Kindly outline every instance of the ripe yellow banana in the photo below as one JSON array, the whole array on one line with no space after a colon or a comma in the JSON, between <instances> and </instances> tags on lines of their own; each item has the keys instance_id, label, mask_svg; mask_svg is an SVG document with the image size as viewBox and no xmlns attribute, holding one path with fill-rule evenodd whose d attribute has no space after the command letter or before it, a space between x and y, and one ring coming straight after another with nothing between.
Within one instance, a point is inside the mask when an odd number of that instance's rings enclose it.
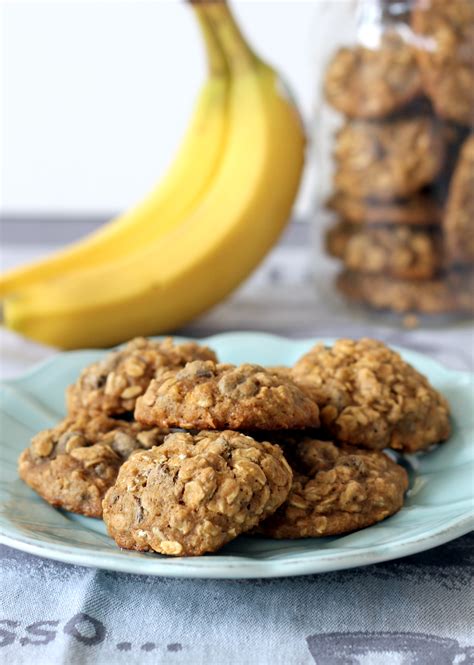
<instances>
[{"instance_id":1,"label":"ripe yellow banana","mask_svg":"<svg viewBox=\"0 0 474 665\"><path fill-rule=\"evenodd\" d=\"M222 1L201 4L226 55L231 75L226 148L212 183L192 210L152 243L117 261L33 286L7 300L4 310L7 325L36 340L66 348L86 346L107 346L137 335L159 333L174 329L221 300L247 276L275 242L288 219L300 180L304 158L304 135L299 115L286 93L276 73L255 56L242 37L226 5Z\"/></svg>"},{"instance_id":2,"label":"ripe yellow banana","mask_svg":"<svg viewBox=\"0 0 474 665\"><path fill-rule=\"evenodd\" d=\"M22 267L16 268L0 276L0 298L32 284L117 260L149 244L175 224L195 205L214 177L225 146L229 84L229 73L226 60L218 42L201 7L196 5L195 10L205 42L209 73L198 98L190 124L176 157L165 177L141 203L82 240L44 259Z\"/></svg>"}]
</instances>

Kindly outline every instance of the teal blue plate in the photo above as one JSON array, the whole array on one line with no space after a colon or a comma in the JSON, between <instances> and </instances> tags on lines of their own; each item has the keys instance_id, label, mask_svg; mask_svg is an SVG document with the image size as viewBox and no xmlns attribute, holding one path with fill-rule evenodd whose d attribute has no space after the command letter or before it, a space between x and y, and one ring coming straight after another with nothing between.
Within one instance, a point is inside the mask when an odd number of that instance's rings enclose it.
<instances>
[{"instance_id":1,"label":"teal blue plate","mask_svg":"<svg viewBox=\"0 0 474 665\"><path fill-rule=\"evenodd\" d=\"M60 354L36 367L21 377L3 384L0 393L1 432L0 485L0 541L15 548L68 563L139 574L203 578L243 578L272 577L317 573L365 565L401 557L432 548L464 534L473 529L474 437L474 408L473 375L447 370L431 359L411 351L401 350L404 358L428 376L433 385L447 396L453 412L453 434L449 441L426 454L409 457L411 484L404 508L396 515L375 526L341 537L287 541L273 541L260 538L240 537L215 554L192 558L175 558L120 550L107 535L102 521L78 516L52 508L17 478L16 459L36 431L52 426L64 413L64 388L76 378L81 368L102 356L104 351L79 351ZM271 365L291 364L313 344L315 340L296 341L259 333L228 333L202 340L215 349L222 360L237 363L245 361Z\"/></svg>"}]
</instances>

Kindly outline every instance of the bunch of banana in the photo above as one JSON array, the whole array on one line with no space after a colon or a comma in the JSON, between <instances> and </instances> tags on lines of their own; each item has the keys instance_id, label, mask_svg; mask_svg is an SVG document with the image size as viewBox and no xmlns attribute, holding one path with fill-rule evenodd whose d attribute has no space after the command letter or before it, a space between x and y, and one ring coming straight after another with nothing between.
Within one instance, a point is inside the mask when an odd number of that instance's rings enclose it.
<instances>
[{"instance_id":1,"label":"bunch of banana","mask_svg":"<svg viewBox=\"0 0 474 665\"><path fill-rule=\"evenodd\" d=\"M4 319L7 326L35 340L64 348L112 345L134 336L160 333L174 329L223 299L252 271L276 241L289 217L302 172L304 157L304 136L298 112L288 97L277 74L254 54L242 36L224 0L201 1L192 3L207 45L209 75L200 96L189 131L164 182L138 206L79 243L42 261L11 271L0 278L0 295L4 300Z\"/></svg>"}]
</instances>

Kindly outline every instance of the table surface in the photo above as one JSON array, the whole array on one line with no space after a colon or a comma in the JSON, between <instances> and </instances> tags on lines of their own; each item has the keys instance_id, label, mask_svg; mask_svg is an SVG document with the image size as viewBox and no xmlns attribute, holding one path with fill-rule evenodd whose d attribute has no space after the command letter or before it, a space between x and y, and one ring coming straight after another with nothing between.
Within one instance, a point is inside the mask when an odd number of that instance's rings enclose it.
<instances>
[{"instance_id":1,"label":"table surface","mask_svg":"<svg viewBox=\"0 0 474 665\"><path fill-rule=\"evenodd\" d=\"M0 657L13 664L140 663L285 665L314 663L318 665L474 663L474 642L472 638L474 538L472 534L433 550L400 560L354 570L290 579L235 581L209 580L182 580L134 576L57 563L0 546L2 590L0 597ZM330 283L335 266L318 251L309 251L306 227L293 228L256 272L230 299L177 333L197 337L227 330L264 330L292 337L354 336L368 335L426 353L454 369L473 369L474 328L471 323L403 329L401 323L347 307L332 294ZM3 329L0 334L2 377L14 376L56 351L28 342ZM53 251L55 244L10 243L3 245L2 262L4 268Z\"/></svg>"}]
</instances>

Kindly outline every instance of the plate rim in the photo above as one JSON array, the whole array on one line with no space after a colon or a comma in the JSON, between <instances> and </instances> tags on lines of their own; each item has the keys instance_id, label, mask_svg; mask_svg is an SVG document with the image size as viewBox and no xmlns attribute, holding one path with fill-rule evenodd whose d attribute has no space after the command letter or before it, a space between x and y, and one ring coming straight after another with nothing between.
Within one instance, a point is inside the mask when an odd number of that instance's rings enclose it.
<instances>
[{"instance_id":1,"label":"plate rim","mask_svg":"<svg viewBox=\"0 0 474 665\"><path fill-rule=\"evenodd\" d=\"M98 552L89 546L78 549L73 545L50 543L16 533L12 535L7 525L0 523L0 543L24 552L64 563L125 573L169 577L213 579L237 579L270 578L315 574L364 566L401 558L439 546L468 533L474 529L474 511L446 520L443 526L428 533L415 535L394 548L389 544L371 545L336 553L321 553L321 549L317 550L317 558L309 558L272 561L268 560L248 559L243 556L224 555L220 560L218 554L196 557L168 558L151 555L141 558L122 556L121 549L108 553ZM275 341L309 346L319 342L331 344L335 338L318 337L290 338L280 335L258 331L231 331L200 338L173 336L176 341L194 340L211 345L220 339L237 338L262 342L269 339ZM62 362L64 358L87 353L106 353L112 349L82 349L58 353L36 364L18 376L1 382L0 386L11 386L20 385L53 363ZM444 375L474 381L474 373L447 368L437 360L418 351L390 344L390 347L414 359L418 357L434 371L440 372ZM281 540L285 544L295 541Z\"/></svg>"},{"instance_id":2,"label":"plate rim","mask_svg":"<svg viewBox=\"0 0 474 665\"><path fill-rule=\"evenodd\" d=\"M162 340L170 337L179 343L190 341L212 345L213 341L222 338L238 337L244 339L258 338L262 340L268 339L272 340L305 345L313 345L317 343L334 344L340 337L329 336L319 337L288 337L274 333L246 330L236 330L199 337L191 337L176 335L162 335L148 336L149 339ZM18 376L0 381L0 386L20 383L46 368L49 364L53 364L63 357L71 357L88 353L107 353L124 346L126 342L106 348L86 348L71 350L61 350L57 353L38 362ZM462 375L474 381L474 371L454 369L446 366L436 359L420 351L395 344L384 342L392 349L400 353L420 357L438 371L458 376ZM367 334L349 338L356 340L367 338Z\"/></svg>"},{"instance_id":3,"label":"plate rim","mask_svg":"<svg viewBox=\"0 0 474 665\"><path fill-rule=\"evenodd\" d=\"M92 549L66 551L70 546L57 545L53 547L28 542L30 539L12 538L0 531L0 543L24 552L67 564L131 574L179 578L210 579L259 579L318 574L367 566L399 559L426 551L449 542L474 530L474 518L468 515L458 518L442 529L427 536L417 536L397 548L396 552L390 552L389 547L385 546L387 551L379 554L366 552L370 547L361 549L357 554L350 550L343 554L318 555L317 568L314 560L290 561L248 561L239 557L228 557L226 561L221 561L222 568L216 567L216 556L165 558L154 558L151 554L149 559L120 558L121 550L117 548L117 552L99 555ZM193 560L201 562L207 559L213 569L210 573L209 566L193 564ZM99 556L104 563L92 559Z\"/></svg>"}]
</instances>

